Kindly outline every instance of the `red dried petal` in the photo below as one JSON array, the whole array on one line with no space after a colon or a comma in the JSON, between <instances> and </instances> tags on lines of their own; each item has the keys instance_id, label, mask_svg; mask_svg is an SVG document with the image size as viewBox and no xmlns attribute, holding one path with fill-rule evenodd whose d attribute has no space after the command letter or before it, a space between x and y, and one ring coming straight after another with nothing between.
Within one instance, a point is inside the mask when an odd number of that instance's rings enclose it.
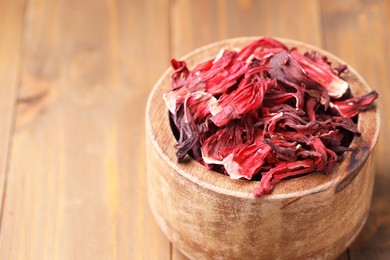
<instances>
[{"instance_id":1,"label":"red dried petal","mask_svg":"<svg viewBox=\"0 0 390 260\"><path fill-rule=\"evenodd\" d=\"M298 123L291 120L287 119L286 119L284 123L284 126L288 126L293 129L294 129L300 133L302 134L309 135L315 135L321 131L325 130L326 131L327 131L329 127L328 127L326 122L317 121L313 121L309 122L306 124L296 124Z\"/></svg>"},{"instance_id":2,"label":"red dried petal","mask_svg":"<svg viewBox=\"0 0 390 260\"><path fill-rule=\"evenodd\" d=\"M223 128L218 130L215 134L206 139L203 144L201 149L203 158L206 163L211 164L223 164L222 159L227 156L226 152L223 154L223 150L227 148L234 148L243 144L244 142L242 138L242 134L244 127L239 124L232 122L232 123Z\"/></svg>"},{"instance_id":3,"label":"red dried petal","mask_svg":"<svg viewBox=\"0 0 390 260\"><path fill-rule=\"evenodd\" d=\"M310 139L308 136L301 133L289 131L281 131L275 134L277 135L284 139L288 141L294 141L300 143L308 144L310 143Z\"/></svg>"},{"instance_id":4,"label":"red dried petal","mask_svg":"<svg viewBox=\"0 0 390 260\"><path fill-rule=\"evenodd\" d=\"M315 108L317 104L315 98L308 98L306 102L306 112L310 121L316 121L316 117Z\"/></svg>"},{"instance_id":5,"label":"red dried petal","mask_svg":"<svg viewBox=\"0 0 390 260\"><path fill-rule=\"evenodd\" d=\"M283 119L283 112L279 112L278 114L274 114L269 120L267 120L264 126L265 132L272 134L273 134L276 127L276 125L279 121Z\"/></svg>"},{"instance_id":6,"label":"red dried petal","mask_svg":"<svg viewBox=\"0 0 390 260\"><path fill-rule=\"evenodd\" d=\"M190 72L189 69L188 69L185 61L180 61L173 59L171 60L171 64L174 70L175 70L173 74L172 75L172 89L176 89L180 87L182 87Z\"/></svg>"},{"instance_id":7,"label":"red dried petal","mask_svg":"<svg viewBox=\"0 0 390 260\"><path fill-rule=\"evenodd\" d=\"M246 60L252 55L253 55L258 59L263 59L268 57L274 54L284 50L287 50L287 47L282 43L272 38L265 37L251 43L242 49L238 54L238 59L241 60Z\"/></svg>"},{"instance_id":8,"label":"red dried petal","mask_svg":"<svg viewBox=\"0 0 390 260\"><path fill-rule=\"evenodd\" d=\"M305 160L293 162L286 162L280 163L270 170L270 171L262 173L263 176L260 182L260 187L255 189L253 193L254 197L258 198L263 195L269 194L272 190L275 184L286 178L312 172L314 168L313 165L313 161L308 159L309 160Z\"/></svg>"},{"instance_id":9,"label":"red dried petal","mask_svg":"<svg viewBox=\"0 0 390 260\"><path fill-rule=\"evenodd\" d=\"M176 114L176 113L180 106L184 101L187 94L194 91L205 90L205 86L199 82L195 80L192 75L193 72L190 72L187 67L185 61L178 61L172 58L171 65L175 71L172 75L172 89L164 94L163 97L167 107L172 114ZM187 83L191 81L191 84Z\"/></svg>"},{"instance_id":10,"label":"red dried petal","mask_svg":"<svg viewBox=\"0 0 390 260\"><path fill-rule=\"evenodd\" d=\"M270 89L266 94L263 102L264 106L271 107L285 103L292 99L296 99L295 100L296 107L299 107L303 101L304 87L300 86L302 87L298 90L295 90L295 92L291 92L287 87L280 84L277 84L274 88Z\"/></svg>"},{"instance_id":11,"label":"red dried petal","mask_svg":"<svg viewBox=\"0 0 390 260\"><path fill-rule=\"evenodd\" d=\"M371 105L378 96L377 92L373 91L365 95L358 97L356 97L341 101L336 101L332 103L331 102L331 107L335 108L341 116L348 117L350 118L356 116L359 112L364 110Z\"/></svg>"},{"instance_id":12,"label":"red dried petal","mask_svg":"<svg viewBox=\"0 0 390 260\"><path fill-rule=\"evenodd\" d=\"M324 133L320 135L321 140L322 140L326 147L330 146L334 147L335 146L339 146L341 145L341 141L343 138L343 134L337 129L335 130L331 130L328 132Z\"/></svg>"},{"instance_id":13,"label":"red dried petal","mask_svg":"<svg viewBox=\"0 0 390 260\"><path fill-rule=\"evenodd\" d=\"M258 172L262 165L265 158L272 149L270 146L262 142L258 142L239 148L234 151L223 160L223 164L230 178L234 179L245 178L249 180Z\"/></svg>"},{"instance_id":14,"label":"red dried petal","mask_svg":"<svg viewBox=\"0 0 390 260\"><path fill-rule=\"evenodd\" d=\"M227 94L223 94L217 102L211 104L210 110L213 116L211 119L216 125L220 127L225 125L234 119L239 118L243 115L251 111L260 107L261 105L266 91L276 83L272 80L263 78L256 78L249 80L243 80L240 84L237 89Z\"/></svg>"},{"instance_id":15,"label":"red dried petal","mask_svg":"<svg viewBox=\"0 0 390 260\"><path fill-rule=\"evenodd\" d=\"M319 137L314 137L312 140L312 145L316 152L322 155L316 159L315 162L316 167L315 170L319 171L323 171L327 167L331 167L333 163L337 160L337 155L331 150L325 147L325 146Z\"/></svg>"},{"instance_id":16,"label":"red dried petal","mask_svg":"<svg viewBox=\"0 0 390 260\"><path fill-rule=\"evenodd\" d=\"M242 76L249 70L250 64L243 61L238 61L238 62L234 64L227 70L219 74L219 77L215 77L209 80L206 85L207 87L207 92L211 93L211 94L215 95L227 92L233 85L237 83L238 79Z\"/></svg>"},{"instance_id":17,"label":"red dried petal","mask_svg":"<svg viewBox=\"0 0 390 260\"><path fill-rule=\"evenodd\" d=\"M198 91L191 93L187 94L187 95L184 102L184 106L189 108L185 111L189 111L192 114L193 120L198 123L199 123L205 119L203 118L205 118L210 115L210 110L209 108L211 103L215 102L216 100L211 94L204 92Z\"/></svg>"},{"instance_id":18,"label":"red dried petal","mask_svg":"<svg viewBox=\"0 0 390 260\"><path fill-rule=\"evenodd\" d=\"M293 49L290 53L292 57L296 60L311 79L312 80L318 83L326 89L331 97L338 98L342 97L347 91L349 87L347 82L338 77L338 73L334 70L331 67L322 56L315 52L313 52L309 58L299 53L297 49Z\"/></svg>"},{"instance_id":19,"label":"red dried petal","mask_svg":"<svg viewBox=\"0 0 390 260\"><path fill-rule=\"evenodd\" d=\"M202 81L206 82L211 79L214 79L215 77L219 77L222 79L224 78L223 75L230 66L232 62L235 58L237 55L237 53L233 51L225 51L222 56L218 60L214 60L214 61L210 69L208 70L203 71L199 76L202 80ZM223 73L220 76L219 73Z\"/></svg>"}]
</instances>

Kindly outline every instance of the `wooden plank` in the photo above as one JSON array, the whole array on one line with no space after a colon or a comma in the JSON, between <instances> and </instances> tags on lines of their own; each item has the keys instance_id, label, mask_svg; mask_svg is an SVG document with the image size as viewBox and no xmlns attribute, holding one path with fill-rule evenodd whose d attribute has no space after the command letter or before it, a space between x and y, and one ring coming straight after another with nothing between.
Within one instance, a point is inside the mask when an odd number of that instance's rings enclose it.
<instances>
[{"instance_id":1,"label":"wooden plank","mask_svg":"<svg viewBox=\"0 0 390 260\"><path fill-rule=\"evenodd\" d=\"M183 0L181 1L172 1L171 6L171 49L173 57L179 57L198 47L218 40L224 37L223 33L220 27L223 14L220 11L223 1L211 1L203 0L199 1Z\"/></svg>"},{"instance_id":2,"label":"wooden plank","mask_svg":"<svg viewBox=\"0 0 390 260\"><path fill-rule=\"evenodd\" d=\"M284 0L274 1L240 1L230 0L228 1L198 1L194 2L186 1L174 1L171 13L172 51L173 57L178 57L202 45L227 38L255 35L263 35L284 37L299 40L321 47L323 43L322 30L319 1L288 1ZM172 254L172 259L176 260L187 259L180 251L173 247ZM347 253L344 253L339 259L348 259Z\"/></svg>"},{"instance_id":3,"label":"wooden plank","mask_svg":"<svg viewBox=\"0 0 390 260\"><path fill-rule=\"evenodd\" d=\"M390 78L388 71L390 64L390 53L389 49L390 43L388 36L390 32L388 25L390 21L390 4L387 0L379 1L322 1L322 5L326 44L327 49L344 59L361 74L372 88L378 91L379 97L377 103L380 108L381 118L381 131L375 155L376 175L376 180L371 210L367 223L363 230L350 249L351 259L390 259L390 249L388 245L390 241L390 203L388 199L390 195L390 162L386 157L390 152L390 121L390 107L389 103L390 97Z\"/></svg>"},{"instance_id":4,"label":"wooden plank","mask_svg":"<svg viewBox=\"0 0 390 260\"><path fill-rule=\"evenodd\" d=\"M281 0L270 2L266 0L256 1L237 1L233 0L223 1L209 1L205 0L193 2L188 0L181 1L173 1L171 8L171 12L172 52L175 57L179 57L192 50L203 45L219 40L235 37L259 35L263 35L276 36L295 39L319 46L322 46L322 32L318 29L322 26L319 14L319 2L307 0L303 1L297 0L291 1ZM291 30L291 28L300 28L296 30Z\"/></svg>"},{"instance_id":5,"label":"wooden plank","mask_svg":"<svg viewBox=\"0 0 390 260\"><path fill-rule=\"evenodd\" d=\"M23 20L25 5L25 0L19 0L17 1L0 1L0 73L0 109L1 113L0 122L0 194L0 209L2 209L4 190L6 183L6 176L8 169L7 169L10 157L10 151L14 117L15 115L15 102L17 93L18 79L20 71L21 56L21 48L23 24ZM2 211L0 213L0 220L1 222Z\"/></svg>"},{"instance_id":6,"label":"wooden plank","mask_svg":"<svg viewBox=\"0 0 390 260\"><path fill-rule=\"evenodd\" d=\"M228 0L226 3L226 13L224 16L226 32L226 38L252 35L275 36L298 40L321 47L322 45L322 37L319 1L303 0L282 0L272 1L262 0L258 1L242 0L243 1Z\"/></svg>"},{"instance_id":7,"label":"wooden plank","mask_svg":"<svg viewBox=\"0 0 390 260\"><path fill-rule=\"evenodd\" d=\"M168 1L95 1L41 0L30 2L27 14L27 25L24 44L25 62L23 68L17 115L17 127L13 141L11 165L7 188L0 245L0 259L169 259L170 245L152 219L145 195L144 109L147 96L152 86L167 65L169 59L168 22Z\"/></svg>"}]
</instances>

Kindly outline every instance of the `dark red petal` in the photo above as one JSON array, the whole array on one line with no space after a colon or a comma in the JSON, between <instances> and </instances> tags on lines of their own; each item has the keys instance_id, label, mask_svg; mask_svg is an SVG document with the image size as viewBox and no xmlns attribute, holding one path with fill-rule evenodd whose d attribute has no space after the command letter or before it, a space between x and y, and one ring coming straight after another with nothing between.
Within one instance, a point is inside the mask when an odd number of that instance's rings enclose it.
<instances>
[{"instance_id":1,"label":"dark red petal","mask_svg":"<svg viewBox=\"0 0 390 260\"><path fill-rule=\"evenodd\" d=\"M285 120L287 121L283 124L285 125L296 130L300 133L307 135L314 135L318 133L319 131L324 130L328 130L326 129L330 127L327 127L326 122L316 121L312 121L306 124L297 124L296 122L288 120Z\"/></svg>"},{"instance_id":2,"label":"dark red petal","mask_svg":"<svg viewBox=\"0 0 390 260\"><path fill-rule=\"evenodd\" d=\"M182 106L174 116L174 119L177 129L179 129L179 138L177 146L177 151L176 155L179 162L183 160L185 156L188 152L199 148L199 144L198 142L199 138L199 134L198 129L193 119L191 113L187 110L189 109ZM194 157L200 157L200 155Z\"/></svg>"},{"instance_id":3,"label":"dark red petal","mask_svg":"<svg viewBox=\"0 0 390 260\"><path fill-rule=\"evenodd\" d=\"M316 121L316 118L315 107L317 104L315 98L308 98L306 102L306 112L310 121Z\"/></svg>"},{"instance_id":4,"label":"dark red petal","mask_svg":"<svg viewBox=\"0 0 390 260\"><path fill-rule=\"evenodd\" d=\"M356 123L353 122L351 118L345 117L341 117L335 116L330 119L332 120L328 120L333 127L336 128L343 128L353 133L359 134L358 129Z\"/></svg>"},{"instance_id":5,"label":"dark red petal","mask_svg":"<svg viewBox=\"0 0 390 260\"><path fill-rule=\"evenodd\" d=\"M297 150L297 146L296 142L292 143L282 140L277 140L265 139L264 141L270 146L277 157L283 160L290 161L295 161L297 160L297 156L296 154Z\"/></svg>"},{"instance_id":6,"label":"dark red petal","mask_svg":"<svg viewBox=\"0 0 390 260\"><path fill-rule=\"evenodd\" d=\"M275 134L276 135L277 135L284 139L288 141L295 141L295 142L308 144L310 143L310 139L308 136L301 133L289 131L281 131Z\"/></svg>"},{"instance_id":7,"label":"dark red petal","mask_svg":"<svg viewBox=\"0 0 390 260\"><path fill-rule=\"evenodd\" d=\"M299 85L303 83L306 85L315 85L315 81L311 80L306 73L299 64L298 62L293 59L287 51L283 51L274 55L269 61L269 65L270 67L269 72L272 78L276 78L278 80L285 82L290 82Z\"/></svg>"}]
</instances>

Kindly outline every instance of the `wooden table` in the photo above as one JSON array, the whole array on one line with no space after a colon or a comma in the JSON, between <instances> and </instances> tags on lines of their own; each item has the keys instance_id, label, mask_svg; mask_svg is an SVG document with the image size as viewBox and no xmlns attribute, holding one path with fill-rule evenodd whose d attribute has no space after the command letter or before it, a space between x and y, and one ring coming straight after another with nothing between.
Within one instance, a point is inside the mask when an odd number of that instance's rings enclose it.
<instances>
[{"instance_id":1,"label":"wooden table","mask_svg":"<svg viewBox=\"0 0 390 260\"><path fill-rule=\"evenodd\" d=\"M376 183L372 208L367 224L358 238L339 259L390 259L390 161L387 157L390 153L390 2L385 0L361 1L316 0L298 1L266 1L234 0L224 1L148 0L144 1L86 0L0 0L0 226L0 259L185 259L167 240L156 225L149 210L145 193L145 174L144 113L147 96L153 85L167 67L171 57L178 57L199 46L224 38L252 35L272 35L301 40L324 48L338 55L358 70L371 86L379 92L380 98L377 102L381 109L382 129L376 155Z\"/></svg>"}]
</instances>

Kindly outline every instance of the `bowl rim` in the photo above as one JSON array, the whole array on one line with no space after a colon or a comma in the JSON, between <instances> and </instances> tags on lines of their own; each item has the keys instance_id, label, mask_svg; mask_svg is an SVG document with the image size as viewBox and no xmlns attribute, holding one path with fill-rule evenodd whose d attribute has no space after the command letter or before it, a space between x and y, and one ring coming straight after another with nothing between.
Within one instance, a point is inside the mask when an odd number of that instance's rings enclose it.
<instances>
[{"instance_id":1,"label":"bowl rim","mask_svg":"<svg viewBox=\"0 0 390 260\"><path fill-rule=\"evenodd\" d=\"M263 195L260 199L270 200L277 199L293 198L321 192L329 190L334 186L336 192L343 190L358 174L372 152L377 142L380 129L380 118L377 104L369 110L360 113L358 119L358 129L361 135L352 140L350 147L359 147L359 143L364 144L363 149L357 149L358 153L354 154L355 152L344 154L342 161L337 163L332 167L331 172L326 174L318 172L313 173L300 177L283 181L277 184L270 195ZM146 138L150 139L153 148L171 168L183 177L194 183L214 192L230 196L248 199L255 199L253 196L253 189L259 186L259 181L234 180L227 176L208 169L191 158L184 163L177 163L175 156L167 153L167 149L171 150L176 142L170 127L171 139L167 141L172 147L162 146L159 142L159 137L154 132L152 116L156 113L165 113L161 116L167 121L158 127L169 125L168 108L163 111L156 111L157 107L152 105L157 97L163 100L162 96L156 97L157 93L160 89L163 82L170 78L171 73L173 72L172 68L168 68L159 79L151 91L147 101L145 116L146 124ZM347 64L349 72L348 76L357 81L358 86L350 84L351 92L361 91L368 92L372 90L360 74L343 60L335 55L316 46L292 39L277 37L271 37L291 47L297 47L298 49L313 50L327 57L331 62L341 64ZM231 38L205 45L194 50L181 57L180 60L188 60L210 50L216 49L216 53L205 55L204 59L215 57L220 48L225 47L243 46L265 36L251 36L245 37ZM366 127L366 122L374 121L374 125ZM195 65L188 61L188 67L193 67ZM171 88L169 83L169 87L164 89L164 93ZM337 173L340 171L345 171L342 173Z\"/></svg>"}]
</instances>

